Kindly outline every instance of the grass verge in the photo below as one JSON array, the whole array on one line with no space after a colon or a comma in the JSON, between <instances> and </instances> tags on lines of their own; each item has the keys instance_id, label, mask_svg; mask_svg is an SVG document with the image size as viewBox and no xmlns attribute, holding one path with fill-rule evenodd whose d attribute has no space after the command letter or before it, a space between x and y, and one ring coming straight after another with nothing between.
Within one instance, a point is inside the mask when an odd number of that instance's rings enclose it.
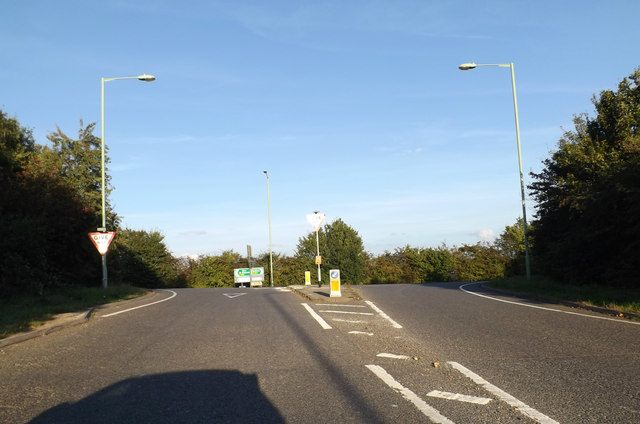
<instances>
[{"instance_id":1,"label":"grass verge","mask_svg":"<svg viewBox=\"0 0 640 424\"><path fill-rule=\"evenodd\" d=\"M117 285L105 289L94 287L66 287L41 296L23 296L0 300L0 339L19 332L26 331L51 319L57 314L77 311L90 308L98 305L126 300L146 294L149 290L125 285Z\"/></svg>"},{"instance_id":2,"label":"grass verge","mask_svg":"<svg viewBox=\"0 0 640 424\"><path fill-rule=\"evenodd\" d=\"M543 277L532 276L531 280L527 281L525 277L516 277L500 280L491 281L488 286L527 294L547 297L579 303L584 305L610 309L622 312L640 314L640 290L618 288L593 285L571 285L559 283Z\"/></svg>"}]
</instances>

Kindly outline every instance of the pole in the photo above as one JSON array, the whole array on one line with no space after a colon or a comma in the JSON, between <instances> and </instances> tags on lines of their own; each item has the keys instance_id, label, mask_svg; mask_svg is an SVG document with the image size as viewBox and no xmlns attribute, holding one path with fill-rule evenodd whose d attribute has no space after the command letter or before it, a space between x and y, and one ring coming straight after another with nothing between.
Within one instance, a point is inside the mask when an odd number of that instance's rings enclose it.
<instances>
[{"instance_id":1,"label":"pole","mask_svg":"<svg viewBox=\"0 0 640 424\"><path fill-rule=\"evenodd\" d=\"M526 214L525 193L522 160L519 123L517 101L514 67L513 61L507 64L477 64L474 62L462 63L458 68L464 71L474 69L480 66L486 66L509 67L511 75L512 88L515 122L518 156L519 174L521 194L524 239L525 249L525 267L527 280L531 280L531 272L529 248L528 231Z\"/></svg>"},{"instance_id":2,"label":"pole","mask_svg":"<svg viewBox=\"0 0 640 424\"><path fill-rule=\"evenodd\" d=\"M274 284L273 281L273 269L272 246L272 236L271 223L270 200L270 191L269 176L266 170L264 172L267 178L267 184L268 206L268 213L269 235L269 249L270 271L270 285L272 288Z\"/></svg>"},{"instance_id":3,"label":"pole","mask_svg":"<svg viewBox=\"0 0 640 424\"><path fill-rule=\"evenodd\" d=\"M101 227L97 230L101 232L106 232L106 198L105 165L105 134L104 103L104 88L105 82L117 80L130 79L137 79L143 81L150 82L155 81L155 76L146 74L145 74L134 77L129 77L101 78ZM106 252L102 257L102 266L103 276L102 285L105 290L108 286Z\"/></svg>"},{"instance_id":4,"label":"pole","mask_svg":"<svg viewBox=\"0 0 640 424\"><path fill-rule=\"evenodd\" d=\"M321 267L320 263L317 264L318 276L318 284L320 288L322 286L321 277ZM315 257L319 257L320 256L319 251L319 230L317 230L316 233L317 252L317 256Z\"/></svg>"},{"instance_id":5,"label":"pole","mask_svg":"<svg viewBox=\"0 0 640 424\"><path fill-rule=\"evenodd\" d=\"M106 216L105 171L105 140L104 99L104 88L105 78L101 78L101 227L98 231L106 231ZM103 289L107 289L108 285L107 259L106 253L102 255L102 285Z\"/></svg>"},{"instance_id":6,"label":"pole","mask_svg":"<svg viewBox=\"0 0 640 424\"><path fill-rule=\"evenodd\" d=\"M530 259L528 237L526 212L525 197L525 192L523 170L521 150L520 134L518 112L514 66L513 61L509 65L511 73L512 87L515 120L517 144L518 156L519 172L522 206L523 226L525 249L525 267L527 280L531 279Z\"/></svg>"}]
</instances>

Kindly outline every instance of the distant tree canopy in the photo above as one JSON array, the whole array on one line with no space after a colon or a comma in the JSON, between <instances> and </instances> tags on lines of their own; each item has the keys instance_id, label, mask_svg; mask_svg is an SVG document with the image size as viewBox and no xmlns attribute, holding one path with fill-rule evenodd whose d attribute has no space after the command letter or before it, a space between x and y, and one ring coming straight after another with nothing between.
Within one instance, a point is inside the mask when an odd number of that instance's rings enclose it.
<instances>
[{"instance_id":1,"label":"distant tree canopy","mask_svg":"<svg viewBox=\"0 0 640 424\"><path fill-rule=\"evenodd\" d=\"M445 247L435 248L415 248L408 245L402 248L396 248L393 253L385 252L381 255L370 259L367 273L369 283L398 283L417 282L450 281L451 273L454 269L454 257L451 251Z\"/></svg>"},{"instance_id":2,"label":"distant tree canopy","mask_svg":"<svg viewBox=\"0 0 640 424\"><path fill-rule=\"evenodd\" d=\"M367 257L362 240L356 231L338 218L330 224L323 226L318 233L322 263L321 269L323 282L328 284L328 270L333 269L340 269L341 281L346 284L362 284L365 279L365 272ZM305 270L311 271L317 268L314 261L317 251L316 234L313 232L299 239L295 256L300 262Z\"/></svg>"},{"instance_id":3,"label":"distant tree canopy","mask_svg":"<svg viewBox=\"0 0 640 424\"><path fill-rule=\"evenodd\" d=\"M574 117L575 130L566 132L558 144L558 150L543 162L544 168L540 173L532 174L535 181L529 186L537 203L537 217L534 234L534 250L539 268L542 272L562 280L580 284L596 283L624 286L638 284L638 270L640 266L640 172L640 69L621 81L616 92L608 90L593 98L597 115L593 119L585 114Z\"/></svg>"}]
</instances>

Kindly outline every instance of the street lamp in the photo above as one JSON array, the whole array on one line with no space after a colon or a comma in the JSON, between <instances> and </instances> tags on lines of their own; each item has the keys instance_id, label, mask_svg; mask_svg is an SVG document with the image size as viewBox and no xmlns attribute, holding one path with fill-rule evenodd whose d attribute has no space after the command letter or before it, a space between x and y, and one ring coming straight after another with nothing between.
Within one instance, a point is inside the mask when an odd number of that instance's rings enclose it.
<instances>
[{"instance_id":1,"label":"street lamp","mask_svg":"<svg viewBox=\"0 0 640 424\"><path fill-rule=\"evenodd\" d=\"M269 249L270 271L270 286L273 287L273 271L272 248L272 240L271 223L270 200L269 176L267 171L265 170L262 172L266 175L267 183L268 207L268 213L269 235Z\"/></svg>"},{"instance_id":2,"label":"street lamp","mask_svg":"<svg viewBox=\"0 0 640 424\"><path fill-rule=\"evenodd\" d=\"M101 222L101 227L97 231L106 232L106 215L105 172L105 138L104 134L105 130L104 109L104 83L109 81L129 79L137 79L141 81L150 82L155 81L155 76L146 74L143 74L138 76L130 77L101 78L101 213L102 217ZM102 257L103 281L103 288L107 288L108 284L107 273L106 252Z\"/></svg>"},{"instance_id":3,"label":"street lamp","mask_svg":"<svg viewBox=\"0 0 640 424\"><path fill-rule=\"evenodd\" d=\"M513 62L506 64L477 64L473 62L460 64L459 69L464 71L474 69L480 66L487 66L506 67L510 68L511 76L513 98L515 121L516 135L518 156L519 172L521 194L523 223L525 250L525 260L526 278L530 281L531 275L529 249L525 200L525 194L522 161L520 135L518 113L516 89L514 69Z\"/></svg>"}]
</instances>

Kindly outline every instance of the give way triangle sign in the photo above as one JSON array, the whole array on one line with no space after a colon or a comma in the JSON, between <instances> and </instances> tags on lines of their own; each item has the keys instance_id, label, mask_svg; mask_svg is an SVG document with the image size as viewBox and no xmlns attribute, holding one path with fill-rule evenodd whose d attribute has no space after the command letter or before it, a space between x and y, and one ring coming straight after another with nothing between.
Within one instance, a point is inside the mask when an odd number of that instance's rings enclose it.
<instances>
[{"instance_id":1,"label":"give way triangle sign","mask_svg":"<svg viewBox=\"0 0 640 424\"><path fill-rule=\"evenodd\" d=\"M107 253L109 246L115 235L115 232L96 232L92 233L88 233L91 240L96 247L98 251L101 255L105 255Z\"/></svg>"}]
</instances>

